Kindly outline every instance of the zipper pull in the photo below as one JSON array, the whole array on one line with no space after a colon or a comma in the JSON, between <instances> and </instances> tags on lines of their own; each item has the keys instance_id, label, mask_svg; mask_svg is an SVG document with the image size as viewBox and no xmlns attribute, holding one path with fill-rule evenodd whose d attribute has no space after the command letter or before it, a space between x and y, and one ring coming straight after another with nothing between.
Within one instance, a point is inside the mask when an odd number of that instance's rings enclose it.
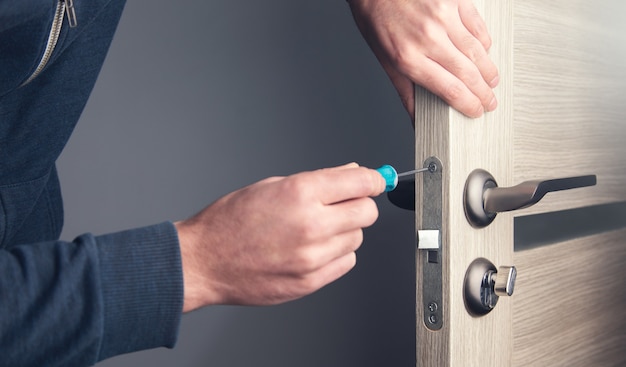
<instances>
[{"instance_id":1,"label":"zipper pull","mask_svg":"<svg viewBox=\"0 0 626 367\"><path fill-rule=\"evenodd\" d=\"M77 26L77 20L73 2L73 0L60 0L65 3L65 10L67 17L68 23L71 28L73 28Z\"/></svg>"}]
</instances>

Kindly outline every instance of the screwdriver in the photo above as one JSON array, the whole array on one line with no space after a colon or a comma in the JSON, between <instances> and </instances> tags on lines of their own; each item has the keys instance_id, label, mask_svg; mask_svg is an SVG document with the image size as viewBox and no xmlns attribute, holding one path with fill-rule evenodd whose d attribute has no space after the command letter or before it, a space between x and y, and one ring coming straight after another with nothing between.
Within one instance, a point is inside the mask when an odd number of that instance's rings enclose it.
<instances>
[{"instance_id":1,"label":"screwdriver","mask_svg":"<svg viewBox=\"0 0 626 367\"><path fill-rule=\"evenodd\" d=\"M385 192L393 191L397 186L399 177L408 176L414 174L432 170L432 168L428 167L417 169L399 173L390 165L384 165L376 169L383 177L386 182Z\"/></svg>"}]
</instances>

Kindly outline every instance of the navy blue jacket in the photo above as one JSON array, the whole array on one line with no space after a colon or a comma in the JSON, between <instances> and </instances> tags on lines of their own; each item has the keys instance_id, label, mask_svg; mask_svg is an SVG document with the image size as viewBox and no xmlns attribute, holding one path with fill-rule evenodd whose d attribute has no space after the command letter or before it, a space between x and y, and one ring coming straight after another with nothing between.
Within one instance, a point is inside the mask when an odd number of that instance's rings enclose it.
<instances>
[{"instance_id":1,"label":"navy blue jacket","mask_svg":"<svg viewBox=\"0 0 626 367\"><path fill-rule=\"evenodd\" d=\"M66 0L0 0L0 366L88 366L113 355L162 346L172 347L176 341L182 308L183 288L180 253L176 230L171 222L101 236L83 235L70 242L58 241L63 221L62 199L54 164L78 120L96 80L124 6L124 0L73 0L77 26L69 28L68 15L63 15L57 37L50 37L54 22L62 13ZM47 49L50 56L41 72L32 79ZM53 48L49 47L53 38L57 40Z\"/></svg>"}]
</instances>

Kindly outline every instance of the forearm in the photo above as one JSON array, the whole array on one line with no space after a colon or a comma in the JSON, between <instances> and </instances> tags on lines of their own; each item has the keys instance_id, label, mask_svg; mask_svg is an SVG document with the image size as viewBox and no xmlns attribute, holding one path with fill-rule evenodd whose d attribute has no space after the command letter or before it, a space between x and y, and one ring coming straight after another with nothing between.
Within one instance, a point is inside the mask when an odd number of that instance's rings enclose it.
<instances>
[{"instance_id":1,"label":"forearm","mask_svg":"<svg viewBox=\"0 0 626 367\"><path fill-rule=\"evenodd\" d=\"M102 236L82 235L72 242L60 241L19 246L0 252L0 295L0 347L2 351L1 366L87 366L114 355L162 346L172 347L176 340L182 307L183 291L179 248L175 229L170 222L158 225Z\"/></svg>"}]
</instances>

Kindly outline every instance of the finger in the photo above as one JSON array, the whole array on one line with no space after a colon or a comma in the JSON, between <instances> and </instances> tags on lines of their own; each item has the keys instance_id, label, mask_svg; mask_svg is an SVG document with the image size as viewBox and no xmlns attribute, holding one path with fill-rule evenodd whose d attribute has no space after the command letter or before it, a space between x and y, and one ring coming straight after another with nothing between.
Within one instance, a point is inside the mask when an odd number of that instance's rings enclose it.
<instances>
[{"instance_id":1,"label":"finger","mask_svg":"<svg viewBox=\"0 0 626 367\"><path fill-rule=\"evenodd\" d=\"M415 82L436 94L452 107L469 117L475 118L480 116L484 113L484 108L480 100L467 87L462 81L445 69L438 63L428 58L423 58L420 62L420 68L416 74L410 76Z\"/></svg>"},{"instance_id":2,"label":"finger","mask_svg":"<svg viewBox=\"0 0 626 367\"><path fill-rule=\"evenodd\" d=\"M496 100L493 91L485 81L475 65L466 56L461 53L451 41L447 43L440 46L443 46L434 50L429 55L432 60L438 63L456 77L462 81L465 85L480 101L484 109L490 111L495 109ZM454 88L451 92L455 92Z\"/></svg>"},{"instance_id":3,"label":"finger","mask_svg":"<svg viewBox=\"0 0 626 367\"><path fill-rule=\"evenodd\" d=\"M452 22L451 28L448 34L450 39L456 48L464 54L478 69L484 82L486 82L489 87L493 88L497 85L499 80L497 67L495 65L491 60L481 42L471 33L467 30L462 22L458 21L459 22Z\"/></svg>"},{"instance_id":4,"label":"finger","mask_svg":"<svg viewBox=\"0 0 626 367\"><path fill-rule=\"evenodd\" d=\"M312 273L303 278L306 284L303 285L303 288L308 289L308 294L312 293L345 275L347 273L356 265L356 252L351 252L334 260Z\"/></svg>"},{"instance_id":5,"label":"finger","mask_svg":"<svg viewBox=\"0 0 626 367\"><path fill-rule=\"evenodd\" d=\"M363 231L359 229L336 235L328 239L318 243L311 244L294 254L287 267L282 270L285 274L308 274L316 271L337 259L357 250L363 242Z\"/></svg>"},{"instance_id":6,"label":"finger","mask_svg":"<svg viewBox=\"0 0 626 367\"><path fill-rule=\"evenodd\" d=\"M320 251L317 255L321 265L325 265L348 254L355 252L359 249L363 242L363 230L359 228L359 229L339 234L332 238L325 247L319 247L315 250Z\"/></svg>"},{"instance_id":7,"label":"finger","mask_svg":"<svg viewBox=\"0 0 626 367\"><path fill-rule=\"evenodd\" d=\"M376 196L384 192L385 186L385 181L381 174L375 170L364 167L355 167L355 168L336 170L322 170L311 173L317 176L316 188L318 197L324 205L328 205L345 201L350 199Z\"/></svg>"},{"instance_id":8,"label":"finger","mask_svg":"<svg viewBox=\"0 0 626 367\"><path fill-rule=\"evenodd\" d=\"M374 224L379 215L378 207L372 198L366 197L364 198L352 199L339 203L325 206L318 211L312 216L305 220L299 239L298 243L308 244L307 246L319 245L328 241L335 241L336 251L343 253L348 250L353 251L358 247L362 238L358 237L354 237L354 233L342 238L343 234L359 231ZM344 244L338 247L338 243Z\"/></svg>"},{"instance_id":9,"label":"finger","mask_svg":"<svg viewBox=\"0 0 626 367\"><path fill-rule=\"evenodd\" d=\"M321 238L329 238L338 234L347 232L358 229L369 227L377 220L379 215L378 208L374 200L368 197L352 199L324 207L324 211L320 216L318 224L320 228L318 230Z\"/></svg>"},{"instance_id":10,"label":"finger","mask_svg":"<svg viewBox=\"0 0 626 367\"><path fill-rule=\"evenodd\" d=\"M459 15L465 27L482 45L484 49L488 51L491 47L492 41L487 29L486 24L471 0L461 0L459 3Z\"/></svg>"}]
</instances>

